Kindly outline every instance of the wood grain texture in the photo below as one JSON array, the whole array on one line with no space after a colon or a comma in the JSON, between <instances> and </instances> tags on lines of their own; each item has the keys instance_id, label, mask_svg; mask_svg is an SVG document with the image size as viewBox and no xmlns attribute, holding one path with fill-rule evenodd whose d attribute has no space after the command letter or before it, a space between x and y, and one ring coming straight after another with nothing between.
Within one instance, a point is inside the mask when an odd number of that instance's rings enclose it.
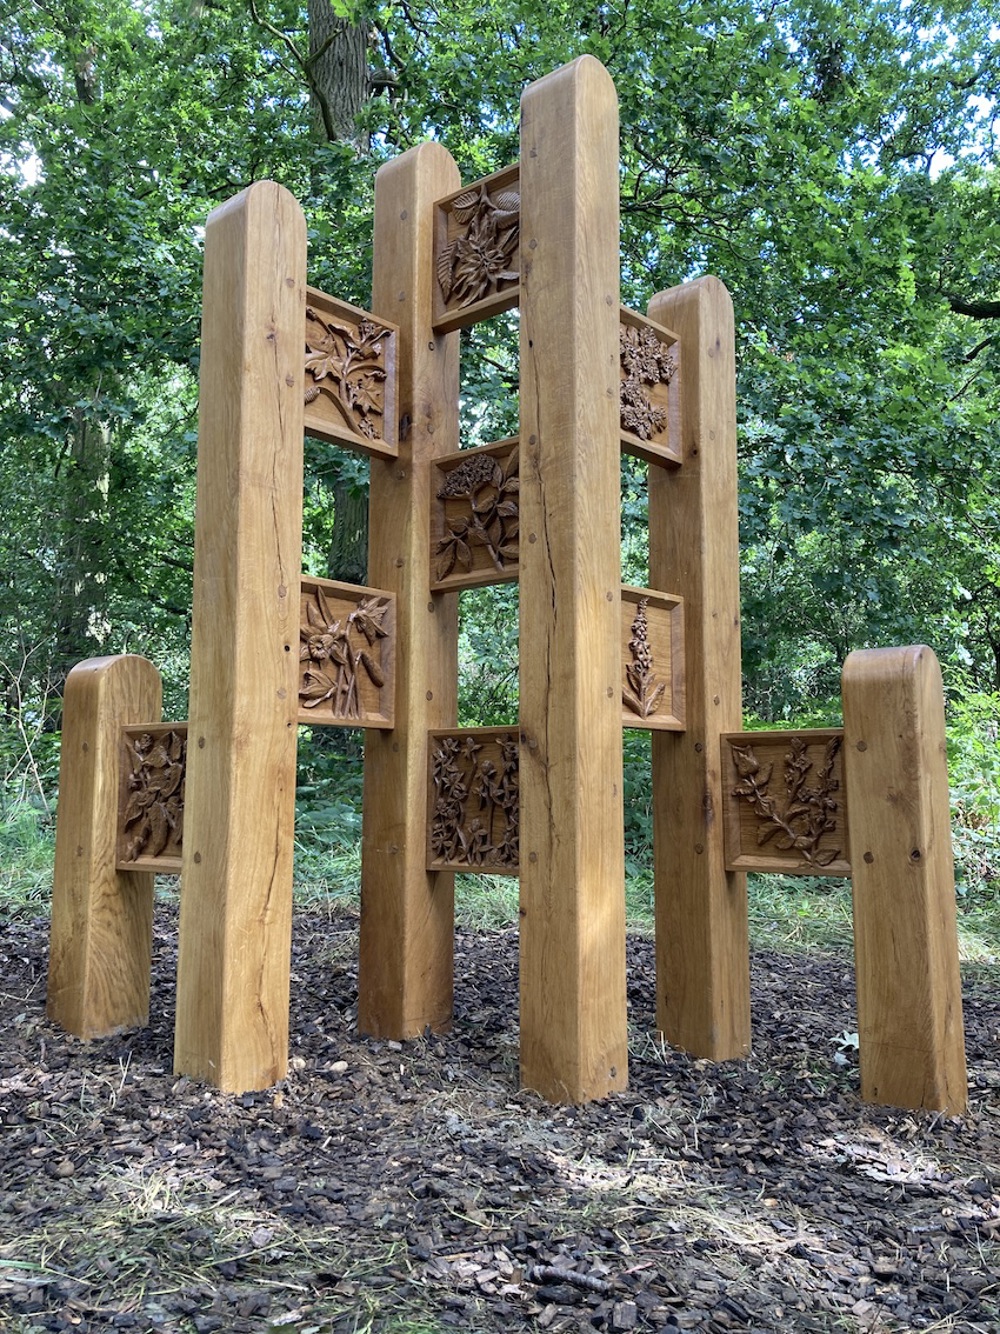
<instances>
[{"instance_id":1,"label":"wood grain texture","mask_svg":"<svg viewBox=\"0 0 1000 1334\"><path fill-rule=\"evenodd\" d=\"M682 466L649 468L650 584L681 594L685 601L686 732L653 734L653 786L658 1025L668 1041L698 1056L718 1060L745 1055L750 1045L749 974L746 874L726 871L719 734L740 729L741 688L734 327L731 299L722 284L710 277L656 295L649 305L649 317L678 334L680 344Z\"/></svg>"},{"instance_id":2,"label":"wood grain texture","mask_svg":"<svg viewBox=\"0 0 1000 1334\"><path fill-rule=\"evenodd\" d=\"M306 244L304 216L290 193L272 182L259 182L211 213L206 230L186 819L183 856L175 1057L176 1072L201 1077L229 1091L263 1088L284 1077L287 1061L301 548L303 417L303 344Z\"/></svg>"},{"instance_id":3,"label":"wood grain texture","mask_svg":"<svg viewBox=\"0 0 1000 1334\"><path fill-rule=\"evenodd\" d=\"M530 86L522 97L521 162L521 487L520 562L521 882L520 983L522 1084L554 1102L581 1102L624 1087L627 1081L620 631L618 113L614 85L599 62L585 56Z\"/></svg>"},{"instance_id":4,"label":"wood grain texture","mask_svg":"<svg viewBox=\"0 0 1000 1334\"><path fill-rule=\"evenodd\" d=\"M47 1010L49 1018L83 1039L99 1036L148 1022L153 892L152 873L116 870L121 730L123 724L160 721L161 687L159 671L143 657L125 655L88 660L74 667L67 678L64 697L50 943Z\"/></svg>"},{"instance_id":5,"label":"wood grain texture","mask_svg":"<svg viewBox=\"0 0 1000 1334\"><path fill-rule=\"evenodd\" d=\"M359 976L359 1026L366 1033L397 1039L447 1027L451 1020L453 981L454 875L426 870L426 791L429 730L454 726L457 716L457 593L431 594L430 571L431 508L435 486L434 459L458 448L458 334L435 335L432 329L434 286L432 247L435 201L457 189L460 176L452 158L441 145L425 143L381 168L376 179L373 312L399 326L398 400L403 426L396 463L373 459L371 464L369 582L396 594L397 645L394 730L366 736Z\"/></svg>"},{"instance_id":6,"label":"wood grain texture","mask_svg":"<svg viewBox=\"0 0 1000 1334\"><path fill-rule=\"evenodd\" d=\"M923 646L854 651L845 662L842 678L845 736L845 768L851 806L849 833L852 868L862 1097L868 1101L912 1108L932 1108L958 1116L966 1110L967 1090L941 673L933 651Z\"/></svg>"}]
</instances>

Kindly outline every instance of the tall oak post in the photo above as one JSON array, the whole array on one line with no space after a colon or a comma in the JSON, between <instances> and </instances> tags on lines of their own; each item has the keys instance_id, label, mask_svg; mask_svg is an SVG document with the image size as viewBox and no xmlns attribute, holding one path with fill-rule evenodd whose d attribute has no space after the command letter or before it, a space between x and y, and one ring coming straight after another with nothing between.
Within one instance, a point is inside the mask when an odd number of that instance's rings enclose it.
<instances>
[{"instance_id":1,"label":"tall oak post","mask_svg":"<svg viewBox=\"0 0 1000 1334\"><path fill-rule=\"evenodd\" d=\"M962 1114L967 1108L967 1090L942 683L936 656L925 645L856 651L847 656L842 673L845 773L849 802L848 836L851 860L862 1099L872 1102Z\"/></svg>"},{"instance_id":2,"label":"tall oak post","mask_svg":"<svg viewBox=\"0 0 1000 1334\"><path fill-rule=\"evenodd\" d=\"M576 1102L598 1097L627 1084L620 632L618 109L614 85L601 64L587 55L530 86L522 97L521 159L520 652L521 1081L553 1102Z\"/></svg>"},{"instance_id":3,"label":"tall oak post","mask_svg":"<svg viewBox=\"0 0 1000 1334\"><path fill-rule=\"evenodd\" d=\"M649 317L677 332L680 341L682 464L677 469L649 468L650 585L679 592L685 599L686 730L681 733L655 732L652 737L658 1027L670 1042L698 1056L718 1060L744 1056L750 1048L750 1002L746 875L725 870L720 733L741 729L741 672L735 386L734 318L730 295L718 280L708 277L656 295L649 305Z\"/></svg>"},{"instance_id":4,"label":"tall oak post","mask_svg":"<svg viewBox=\"0 0 1000 1334\"><path fill-rule=\"evenodd\" d=\"M432 243L435 201L459 188L459 172L449 153L436 143L417 146L381 168L376 178L373 313L399 326L398 376L399 454L396 460L372 459L370 495L369 583L396 593L398 644L394 726L392 731L366 734L359 983L359 1026L365 1033L397 1039L448 1026L451 1020L453 987L454 874L427 870L427 762L429 730L454 725L457 717L457 593L430 593L430 532L434 457L458 449L458 333L435 334L432 327L433 283Z\"/></svg>"},{"instance_id":5,"label":"tall oak post","mask_svg":"<svg viewBox=\"0 0 1000 1334\"><path fill-rule=\"evenodd\" d=\"M284 1076L287 1064L301 549L306 238L304 217L293 196L274 182L259 182L211 213L206 229L191 675L174 1068L234 1092L267 1087Z\"/></svg>"}]
</instances>

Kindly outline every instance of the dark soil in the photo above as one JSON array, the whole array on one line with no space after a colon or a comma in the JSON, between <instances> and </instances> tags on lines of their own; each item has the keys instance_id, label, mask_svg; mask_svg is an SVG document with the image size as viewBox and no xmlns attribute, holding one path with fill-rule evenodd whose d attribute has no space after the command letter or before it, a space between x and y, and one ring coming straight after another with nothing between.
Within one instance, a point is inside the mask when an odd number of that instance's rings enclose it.
<instances>
[{"instance_id":1,"label":"dark soil","mask_svg":"<svg viewBox=\"0 0 1000 1334\"><path fill-rule=\"evenodd\" d=\"M994 977L968 981L964 998L972 1109L962 1120L863 1105L858 1099L856 1053L843 1037L855 1028L852 971L844 959L758 952L753 959L754 1057L713 1066L664 1048L650 1037L654 1010L653 944L637 937L628 943L632 1038L629 1092L579 1109L554 1108L517 1089L517 933L457 934L456 1022L451 1036L398 1043L360 1039L356 1032L356 921L348 915L299 914L294 941L291 1072L280 1089L231 1097L171 1074L175 918L158 907L151 1026L141 1031L83 1045L44 1019L47 924L10 923L0 929L0 1330L318 1331L471 1329L781 1331L1000 1331L1000 995Z\"/></svg>"}]
</instances>

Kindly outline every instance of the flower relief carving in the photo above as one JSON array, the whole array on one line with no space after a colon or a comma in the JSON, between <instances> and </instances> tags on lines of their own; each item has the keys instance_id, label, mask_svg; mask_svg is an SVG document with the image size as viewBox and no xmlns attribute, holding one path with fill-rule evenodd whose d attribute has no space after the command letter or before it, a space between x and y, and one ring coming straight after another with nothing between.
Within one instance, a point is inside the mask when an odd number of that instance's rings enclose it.
<instances>
[{"instance_id":1,"label":"flower relief carving","mask_svg":"<svg viewBox=\"0 0 1000 1334\"><path fill-rule=\"evenodd\" d=\"M678 362L675 349L661 340L654 329L644 325L637 326L623 322L620 326L620 354L622 374L620 389L621 429L647 442L662 433L667 426L668 414L664 407L653 401L652 392L656 386L669 384L675 374Z\"/></svg>"},{"instance_id":2,"label":"flower relief carving","mask_svg":"<svg viewBox=\"0 0 1000 1334\"><path fill-rule=\"evenodd\" d=\"M622 691L623 702L630 711L641 718L649 718L658 711L666 689L666 682L658 681L654 672L653 655L649 640L647 611L648 599L643 597L638 603L635 617L632 623L629 647L631 660L626 667L626 682Z\"/></svg>"},{"instance_id":3,"label":"flower relief carving","mask_svg":"<svg viewBox=\"0 0 1000 1334\"><path fill-rule=\"evenodd\" d=\"M386 683L375 645L390 634L384 623L390 604L389 597L363 596L349 613L342 613L321 587L315 587L306 603L306 617L300 627L300 663L304 665L300 678L299 700L303 709L317 709L328 703L335 719L360 719L362 715L361 686L362 673L378 689Z\"/></svg>"},{"instance_id":4,"label":"flower relief carving","mask_svg":"<svg viewBox=\"0 0 1000 1334\"><path fill-rule=\"evenodd\" d=\"M518 739L516 733L498 734L494 739L471 735L438 737L432 755L433 806L430 838L432 859L437 862L513 872L518 868L519 853Z\"/></svg>"},{"instance_id":5,"label":"flower relief carving","mask_svg":"<svg viewBox=\"0 0 1000 1334\"><path fill-rule=\"evenodd\" d=\"M126 794L121 820L125 862L179 853L182 846L187 739L185 731L172 729L158 735L154 732L125 733L125 743L127 766L125 782Z\"/></svg>"},{"instance_id":6,"label":"flower relief carving","mask_svg":"<svg viewBox=\"0 0 1000 1334\"><path fill-rule=\"evenodd\" d=\"M842 745L842 736L828 738L824 748L823 757L812 784L808 780L814 765L808 756L808 743L805 737L792 737L784 761L782 794L772 790L773 764L760 762L751 744L730 746L740 781L731 791L750 806L758 820L757 845L762 846L773 839L777 850L798 852L806 863L821 868L829 865L840 857L841 849L819 851L819 845L823 835L838 828L840 804L837 794L841 785L834 775L835 762Z\"/></svg>"},{"instance_id":7,"label":"flower relief carving","mask_svg":"<svg viewBox=\"0 0 1000 1334\"><path fill-rule=\"evenodd\" d=\"M463 229L439 250L437 261L437 277L444 302L459 307L466 307L519 281L520 193L516 184L503 186L491 192L486 181L460 194L451 203L450 216Z\"/></svg>"},{"instance_id":8,"label":"flower relief carving","mask_svg":"<svg viewBox=\"0 0 1000 1334\"><path fill-rule=\"evenodd\" d=\"M321 397L338 412L343 426L354 433L371 440L384 439L385 388L386 372L384 345L391 332L370 317L362 317L356 325L308 305L306 311L305 367L306 377L305 402L307 406Z\"/></svg>"},{"instance_id":9,"label":"flower relief carving","mask_svg":"<svg viewBox=\"0 0 1000 1334\"><path fill-rule=\"evenodd\" d=\"M436 544L434 550L436 580L443 581L458 568L467 573L473 571L476 547L485 552L497 573L504 574L518 562L519 510L519 486L518 451L515 447L504 460L479 451L450 470L436 494L439 501L458 500L466 502L466 512L445 521L445 534Z\"/></svg>"}]
</instances>

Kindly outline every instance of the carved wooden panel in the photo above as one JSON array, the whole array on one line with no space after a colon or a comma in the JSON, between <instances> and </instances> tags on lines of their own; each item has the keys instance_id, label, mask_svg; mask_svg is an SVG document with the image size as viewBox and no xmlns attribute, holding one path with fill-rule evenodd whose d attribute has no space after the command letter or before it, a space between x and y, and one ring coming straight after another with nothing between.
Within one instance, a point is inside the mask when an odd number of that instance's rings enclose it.
<instances>
[{"instance_id":1,"label":"carved wooden panel","mask_svg":"<svg viewBox=\"0 0 1000 1334\"><path fill-rule=\"evenodd\" d=\"M684 668L683 603L682 598L645 589L622 586L622 720L623 726L674 731L684 730Z\"/></svg>"},{"instance_id":2,"label":"carved wooden panel","mask_svg":"<svg viewBox=\"0 0 1000 1334\"><path fill-rule=\"evenodd\" d=\"M516 437L483 448L461 451L435 460L431 524L431 586L435 589L455 589L516 580L518 576L519 495L518 444Z\"/></svg>"},{"instance_id":3,"label":"carved wooden panel","mask_svg":"<svg viewBox=\"0 0 1000 1334\"><path fill-rule=\"evenodd\" d=\"M166 874L179 874L181 869L187 745L187 722L125 727L122 731L119 772L119 808L116 852L118 869L155 871Z\"/></svg>"},{"instance_id":4,"label":"carved wooden panel","mask_svg":"<svg viewBox=\"0 0 1000 1334\"><path fill-rule=\"evenodd\" d=\"M308 287L305 326L305 433L371 455L394 458L398 453L398 424L396 400L396 370L397 328L353 306Z\"/></svg>"},{"instance_id":5,"label":"carved wooden panel","mask_svg":"<svg viewBox=\"0 0 1000 1334\"><path fill-rule=\"evenodd\" d=\"M384 729L393 727L395 640L395 595L380 590L302 576L300 596L300 631L299 722Z\"/></svg>"},{"instance_id":6,"label":"carved wooden panel","mask_svg":"<svg viewBox=\"0 0 1000 1334\"><path fill-rule=\"evenodd\" d=\"M518 164L467 186L436 204L434 251L434 327L437 332L448 332L488 318L516 305L519 298L520 189Z\"/></svg>"},{"instance_id":7,"label":"carved wooden panel","mask_svg":"<svg viewBox=\"0 0 1000 1334\"><path fill-rule=\"evenodd\" d=\"M428 869L478 871L500 874L518 874L519 865L519 738L518 729L471 728L429 733L429 772Z\"/></svg>"},{"instance_id":8,"label":"carved wooden panel","mask_svg":"<svg viewBox=\"0 0 1000 1334\"><path fill-rule=\"evenodd\" d=\"M672 331L623 306L620 312L620 392L622 447L624 451L654 463L679 464L682 459L680 431L680 382L678 337Z\"/></svg>"},{"instance_id":9,"label":"carved wooden panel","mask_svg":"<svg viewBox=\"0 0 1000 1334\"><path fill-rule=\"evenodd\" d=\"M832 730L770 731L724 735L722 739L723 790L726 796L725 819L727 869L747 870L816 875L850 875L847 835L847 805L842 758L843 730Z\"/></svg>"}]
</instances>

